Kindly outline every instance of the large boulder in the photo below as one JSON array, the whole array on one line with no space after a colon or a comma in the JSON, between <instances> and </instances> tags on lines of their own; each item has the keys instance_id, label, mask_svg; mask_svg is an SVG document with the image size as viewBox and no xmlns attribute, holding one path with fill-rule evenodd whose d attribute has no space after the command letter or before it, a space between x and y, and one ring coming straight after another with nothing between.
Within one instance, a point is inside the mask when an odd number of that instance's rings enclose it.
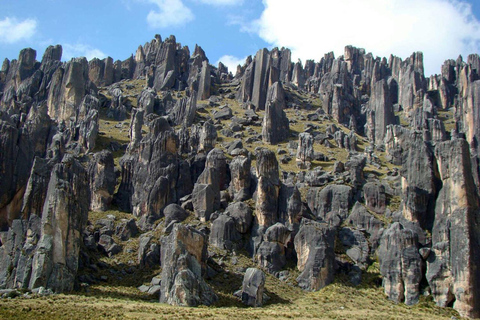
<instances>
[{"instance_id":1,"label":"large boulder","mask_svg":"<svg viewBox=\"0 0 480 320\"><path fill-rule=\"evenodd\" d=\"M321 223L303 218L299 231L295 237L294 242L298 260L297 267L301 273L297 278L298 285L303 289L309 291L314 291L319 290L333 281L334 275L334 269L335 255L334 251L335 235L335 229L323 223Z\"/></svg>"},{"instance_id":2,"label":"large boulder","mask_svg":"<svg viewBox=\"0 0 480 320\"><path fill-rule=\"evenodd\" d=\"M404 302L408 305L416 304L419 300L419 288L423 275L422 271L424 262L419 252L418 236L414 231L405 228L399 223L395 221L384 233L377 253L380 264L380 272L383 277L383 287L388 298L398 303Z\"/></svg>"},{"instance_id":3,"label":"large boulder","mask_svg":"<svg viewBox=\"0 0 480 320\"><path fill-rule=\"evenodd\" d=\"M291 233L282 223L276 223L268 228L263 236L263 241L258 248L256 257L260 266L268 271L268 272L273 274L281 270L286 264L285 247Z\"/></svg>"},{"instance_id":4,"label":"large boulder","mask_svg":"<svg viewBox=\"0 0 480 320\"><path fill-rule=\"evenodd\" d=\"M352 187L344 185L329 185L323 189L319 188L310 188L307 195L307 202L310 209L314 215L320 219L333 225L338 226L347 218L353 197Z\"/></svg>"},{"instance_id":5,"label":"large boulder","mask_svg":"<svg viewBox=\"0 0 480 320\"><path fill-rule=\"evenodd\" d=\"M265 274L261 270L254 268L248 268L245 273L242 284L241 294L241 298L243 303L248 306L255 307L261 307L263 304L263 300L265 280Z\"/></svg>"},{"instance_id":6,"label":"large boulder","mask_svg":"<svg viewBox=\"0 0 480 320\"><path fill-rule=\"evenodd\" d=\"M244 234L249 232L252 224L253 218L253 213L249 206L243 202L234 202L227 207L226 212L233 218L235 222L235 226L238 232Z\"/></svg>"},{"instance_id":7,"label":"large boulder","mask_svg":"<svg viewBox=\"0 0 480 320\"><path fill-rule=\"evenodd\" d=\"M241 248L242 244L240 241L241 239L241 234L237 231L236 226L235 220L231 217L227 215L223 214L213 221L212 225L209 240L210 245L222 249L228 250L237 249Z\"/></svg>"},{"instance_id":8,"label":"large boulder","mask_svg":"<svg viewBox=\"0 0 480 320\"><path fill-rule=\"evenodd\" d=\"M211 305L218 299L216 295L203 279L207 268L206 264L207 254L207 242L204 234L192 228L177 223L170 234L162 239L161 252L161 257L162 265L160 302L172 305L185 306Z\"/></svg>"}]
</instances>

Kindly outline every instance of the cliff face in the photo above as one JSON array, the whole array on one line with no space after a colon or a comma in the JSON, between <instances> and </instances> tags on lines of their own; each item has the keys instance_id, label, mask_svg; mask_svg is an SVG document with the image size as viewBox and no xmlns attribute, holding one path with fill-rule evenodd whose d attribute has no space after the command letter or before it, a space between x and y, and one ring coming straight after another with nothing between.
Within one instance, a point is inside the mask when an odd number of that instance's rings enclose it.
<instances>
[{"instance_id":1,"label":"cliff face","mask_svg":"<svg viewBox=\"0 0 480 320\"><path fill-rule=\"evenodd\" d=\"M430 293L439 306L452 306L466 317L480 317L479 278L476 269L480 252L479 190L480 182L480 80L478 55L446 61L439 75L424 78L422 54L418 52L404 60L397 57L377 58L363 49L347 46L343 57L327 54L318 62L292 63L289 49L261 49L232 75L223 65L212 66L202 48L197 46L192 54L172 36L164 40L157 36L124 61L77 58L61 62L62 47L50 46L39 63L34 49L21 50L18 60L5 61L0 72L0 288L34 289L41 286L60 292L78 288L77 284L97 281L96 276L81 273L92 266L91 258L135 253L142 268L163 267L161 280L147 289L159 293L162 302L178 305L214 304L218 298L208 282L223 265L214 263L214 250L246 250L257 266L280 279L288 278L287 266L294 262L301 274L295 279L304 290L318 290L332 282L336 273L345 273L355 285L361 282L362 272L378 257L386 296L395 301L416 304L421 294ZM242 293L247 304L258 306L264 302L262 272L256 279L246 276ZM127 249L127 241L138 238L138 246ZM120 212L128 218L118 220L109 212Z\"/></svg>"}]
</instances>

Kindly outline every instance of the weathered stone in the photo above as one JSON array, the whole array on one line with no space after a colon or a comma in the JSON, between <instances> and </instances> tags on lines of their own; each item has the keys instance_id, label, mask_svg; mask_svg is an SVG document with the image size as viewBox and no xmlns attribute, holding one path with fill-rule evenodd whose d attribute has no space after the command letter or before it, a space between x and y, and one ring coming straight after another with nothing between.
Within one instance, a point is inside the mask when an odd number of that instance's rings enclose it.
<instances>
[{"instance_id":1,"label":"weathered stone","mask_svg":"<svg viewBox=\"0 0 480 320\"><path fill-rule=\"evenodd\" d=\"M241 298L243 303L248 306L255 307L261 307L263 304L263 300L265 280L265 274L261 270L254 268L248 268L245 273L242 284L241 294Z\"/></svg>"},{"instance_id":2,"label":"weathered stone","mask_svg":"<svg viewBox=\"0 0 480 320\"><path fill-rule=\"evenodd\" d=\"M313 156L314 152L313 147L313 136L309 133L304 133L306 132L299 134L299 139L296 157L297 162L297 166L300 162L300 166L301 168L305 168L309 167L306 164L313 160Z\"/></svg>"},{"instance_id":3,"label":"weathered stone","mask_svg":"<svg viewBox=\"0 0 480 320\"><path fill-rule=\"evenodd\" d=\"M256 194L256 215L257 222L260 226L269 227L278 221L278 197L280 186L278 174L278 164L274 151L262 148L257 150L256 149L257 166L256 170L258 180Z\"/></svg>"},{"instance_id":4,"label":"weathered stone","mask_svg":"<svg viewBox=\"0 0 480 320\"><path fill-rule=\"evenodd\" d=\"M91 195L90 210L95 211L107 211L113 198L113 195L116 183L116 178L114 170L114 162L112 152L105 150L95 154L89 164L88 173L90 183Z\"/></svg>"},{"instance_id":5,"label":"weathered stone","mask_svg":"<svg viewBox=\"0 0 480 320\"><path fill-rule=\"evenodd\" d=\"M202 277L206 274L207 242L204 235L196 230L180 224L176 224L169 236L162 238L161 257L162 265L160 302L173 305L186 306L211 305L218 299L214 292L205 282Z\"/></svg>"},{"instance_id":6,"label":"weathered stone","mask_svg":"<svg viewBox=\"0 0 480 320\"><path fill-rule=\"evenodd\" d=\"M251 196L251 190L250 192L251 184L251 162L250 157L239 155L234 158L229 165L231 177L231 180L229 189L230 193L236 201L243 201L249 199Z\"/></svg>"},{"instance_id":7,"label":"weathered stone","mask_svg":"<svg viewBox=\"0 0 480 320\"><path fill-rule=\"evenodd\" d=\"M278 82L277 82L271 86L268 91L268 95L265 110L265 114L262 126L262 139L265 143L276 144L287 139L289 135L289 122L283 109L286 109L285 94L282 85Z\"/></svg>"},{"instance_id":8,"label":"weathered stone","mask_svg":"<svg viewBox=\"0 0 480 320\"><path fill-rule=\"evenodd\" d=\"M87 221L89 190L87 182L86 172L78 162L71 157L67 156L63 160L61 164L57 164L53 169L49 184L42 217L41 236L32 263L32 272L29 287L34 288L42 286L49 288L56 292L68 291L72 290L78 267L79 250L82 239L82 232Z\"/></svg>"},{"instance_id":9,"label":"weathered stone","mask_svg":"<svg viewBox=\"0 0 480 320\"><path fill-rule=\"evenodd\" d=\"M214 207L215 193L211 185L207 184L202 184L196 183L193 190L192 195L192 201L194 210L197 217L202 221L207 221L210 219L210 215L214 212Z\"/></svg>"},{"instance_id":10,"label":"weathered stone","mask_svg":"<svg viewBox=\"0 0 480 320\"><path fill-rule=\"evenodd\" d=\"M297 278L298 285L304 290L313 291L319 290L333 281L334 273L334 267L335 255L334 251L335 233L335 229L324 224L303 218L300 229L295 238L294 242L298 260L297 267L301 273Z\"/></svg>"},{"instance_id":11,"label":"weathered stone","mask_svg":"<svg viewBox=\"0 0 480 320\"><path fill-rule=\"evenodd\" d=\"M345 185L329 185L323 189L319 188L310 188L307 195L307 202L310 209L316 217L334 226L338 226L347 218L352 199L352 188Z\"/></svg>"},{"instance_id":12,"label":"weathered stone","mask_svg":"<svg viewBox=\"0 0 480 320\"><path fill-rule=\"evenodd\" d=\"M363 192L366 206L371 210L377 213L381 214L385 212L386 208L386 200L385 187L381 184L372 182L368 182L363 187Z\"/></svg>"},{"instance_id":13,"label":"weathered stone","mask_svg":"<svg viewBox=\"0 0 480 320\"><path fill-rule=\"evenodd\" d=\"M171 225L170 224L170 223L175 221L177 222L181 222L185 220L189 215L187 211L180 206L176 204L170 204L163 209L163 213L165 217L165 226Z\"/></svg>"},{"instance_id":14,"label":"weathered stone","mask_svg":"<svg viewBox=\"0 0 480 320\"><path fill-rule=\"evenodd\" d=\"M422 276L423 261L418 250L418 235L411 230L404 228L401 224L396 222L391 225L389 229L384 232L378 252L378 256L380 263L380 271L383 277L383 284L386 295L392 300L398 303L405 302L408 306L417 303L419 299L419 287Z\"/></svg>"},{"instance_id":15,"label":"weathered stone","mask_svg":"<svg viewBox=\"0 0 480 320\"><path fill-rule=\"evenodd\" d=\"M217 248L229 250L236 249L240 249L242 245L240 241L241 237L240 233L236 230L236 224L234 219L227 215L223 214L216 218L212 224L209 240L209 243Z\"/></svg>"},{"instance_id":16,"label":"weathered stone","mask_svg":"<svg viewBox=\"0 0 480 320\"><path fill-rule=\"evenodd\" d=\"M432 250L427 261L427 279L432 290L432 295L439 306L446 306L453 302L453 306L462 316L475 317L480 317L479 296L476 289L480 284L480 279L477 274L476 267L479 263L480 223L478 219L479 203L471 171L470 154L467 142L462 139L451 140L437 144L435 151L439 173L442 183L436 202L435 215L432 232Z\"/></svg>"},{"instance_id":17,"label":"weathered stone","mask_svg":"<svg viewBox=\"0 0 480 320\"><path fill-rule=\"evenodd\" d=\"M245 234L249 232L250 230L253 219L253 215L252 211L248 205L243 202L234 202L227 207L226 212L233 218L235 222L235 226L238 232Z\"/></svg>"},{"instance_id":18,"label":"weathered stone","mask_svg":"<svg viewBox=\"0 0 480 320\"><path fill-rule=\"evenodd\" d=\"M375 251L379 244L383 231L384 224L367 211L365 207L358 202L356 202L352 209L351 213L348 217L346 221L351 225L359 229L364 229L370 236L369 240L372 246L372 251Z\"/></svg>"}]
</instances>

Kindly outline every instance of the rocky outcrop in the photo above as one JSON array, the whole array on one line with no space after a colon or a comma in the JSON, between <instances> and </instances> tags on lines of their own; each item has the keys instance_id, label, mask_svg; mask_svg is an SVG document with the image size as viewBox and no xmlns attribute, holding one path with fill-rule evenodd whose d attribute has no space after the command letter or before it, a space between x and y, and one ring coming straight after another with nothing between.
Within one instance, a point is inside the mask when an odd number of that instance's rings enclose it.
<instances>
[{"instance_id":1,"label":"rocky outcrop","mask_svg":"<svg viewBox=\"0 0 480 320\"><path fill-rule=\"evenodd\" d=\"M299 231L295 237L294 243L298 261L297 268L301 273L297 278L298 285L304 290L313 291L319 290L333 281L334 273L334 267L335 255L334 251L335 233L335 229L325 224L303 218Z\"/></svg>"},{"instance_id":2,"label":"rocky outcrop","mask_svg":"<svg viewBox=\"0 0 480 320\"><path fill-rule=\"evenodd\" d=\"M249 199L251 196L251 162L250 157L241 155L234 157L229 166L231 177L229 191L234 200L239 201L243 201Z\"/></svg>"},{"instance_id":3,"label":"rocky outcrop","mask_svg":"<svg viewBox=\"0 0 480 320\"><path fill-rule=\"evenodd\" d=\"M170 234L162 239L161 254L162 267L161 280L160 302L172 305L185 306L211 305L218 299L216 295L203 279L206 272L207 246L207 242L205 236L197 230L177 223Z\"/></svg>"},{"instance_id":4,"label":"rocky outcrop","mask_svg":"<svg viewBox=\"0 0 480 320\"><path fill-rule=\"evenodd\" d=\"M384 232L378 252L378 256L380 264L380 272L383 277L383 285L386 295L392 300L398 303L405 302L408 306L417 303L419 299L419 288L423 273L424 263L419 252L418 236L414 231L404 228L401 224L396 222L391 225L389 229Z\"/></svg>"},{"instance_id":5,"label":"rocky outcrop","mask_svg":"<svg viewBox=\"0 0 480 320\"><path fill-rule=\"evenodd\" d=\"M480 298L476 289L480 284L480 279L475 266L478 265L480 242L479 200L475 188L471 173L470 154L467 142L462 138L437 144L435 151L435 155L442 184L436 201L434 222L432 232L432 250L427 260L427 279L432 290L432 295L439 306L446 306L453 303L453 307L463 316L475 318L480 316L479 302Z\"/></svg>"},{"instance_id":6,"label":"rocky outcrop","mask_svg":"<svg viewBox=\"0 0 480 320\"><path fill-rule=\"evenodd\" d=\"M329 185L324 188L310 188L307 195L307 202L310 209L317 218L330 224L338 227L348 216L349 210L353 199L352 188L345 185Z\"/></svg>"},{"instance_id":7,"label":"rocky outcrop","mask_svg":"<svg viewBox=\"0 0 480 320\"><path fill-rule=\"evenodd\" d=\"M296 159L297 165L300 168L307 169L311 166L311 162L314 156L313 143L313 136L309 133L304 133L299 134L298 149L297 147Z\"/></svg>"},{"instance_id":8,"label":"rocky outcrop","mask_svg":"<svg viewBox=\"0 0 480 320\"><path fill-rule=\"evenodd\" d=\"M265 281L265 274L261 270L254 268L248 268L245 273L242 284L241 294L241 298L243 303L248 306L255 307L261 307L263 304L263 300Z\"/></svg>"},{"instance_id":9,"label":"rocky outcrop","mask_svg":"<svg viewBox=\"0 0 480 320\"><path fill-rule=\"evenodd\" d=\"M114 170L114 162L112 152L105 150L95 154L92 159L88 167L88 173L90 184L91 195L90 210L95 211L107 211L113 198L113 195L116 183L116 178Z\"/></svg>"},{"instance_id":10,"label":"rocky outcrop","mask_svg":"<svg viewBox=\"0 0 480 320\"><path fill-rule=\"evenodd\" d=\"M396 124L396 123L391 96L386 80L381 80L374 84L369 103L370 112L367 116L368 120L367 121L368 130L367 135L371 140L373 142L378 145L382 145L384 140L387 125Z\"/></svg>"},{"instance_id":11,"label":"rocky outcrop","mask_svg":"<svg viewBox=\"0 0 480 320\"><path fill-rule=\"evenodd\" d=\"M278 170L278 163L275 154L266 148L256 149L257 166L256 170L258 179L256 193L256 205L255 214L258 225L268 227L274 224L278 221L278 197L280 188L280 184Z\"/></svg>"},{"instance_id":12,"label":"rocky outcrop","mask_svg":"<svg viewBox=\"0 0 480 320\"><path fill-rule=\"evenodd\" d=\"M71 291L75 282L78 265L80 246L82 238L82 232L86 224L88 209L89 188L85 170L73 157L68 156L63 159L62 163L56 165L53 169L45 198L45 203L41 217L33 214L26 220L14 220L7 236L7 241L3 241L0 250L1 264L0 285L5 288L27 288L32 289L42 286L57 292Z\"/></svg>"},{"instance_id":13,"label":"rocky outcrop","mask_svg":"<svg viewBox=\"0 0 480 320\"><path fill-rule=\"evenodd\" d=\"M267 228L263 236L263 241L258 248L256 256L259 266L273 274L283 269L286 264L285 248L291 233L283 224L279 222Z\"/></svg>"},{"instance_id":14,"label":"rocky outcrop","mask_svg":"<svg viewBox=\"0 0 480 320\"><path fill-rule=\"evenodd\" d=\"M221 214L218 218L216 218L212 224L209 240L209 244L220 249L230 250L235 249L239 249L242 245L240 241L241 240L241 236L236 227L235 220L231 217L225 214Z\"/></svg>"},{"instance_id":15,"label":"rocky outcrop","mask_svg":"<svg viewBox=\"0 0 480 320\"><path fill-rule=\"evenodd\" d=\"M262 139L265 143L272 144L276 144L288 138L289 134L289 122L284 111L283 111L286 107L285 94L282 86L278 81L269 88L265 110L265 114L262 126Z\"/></svg>"}]
</instances>

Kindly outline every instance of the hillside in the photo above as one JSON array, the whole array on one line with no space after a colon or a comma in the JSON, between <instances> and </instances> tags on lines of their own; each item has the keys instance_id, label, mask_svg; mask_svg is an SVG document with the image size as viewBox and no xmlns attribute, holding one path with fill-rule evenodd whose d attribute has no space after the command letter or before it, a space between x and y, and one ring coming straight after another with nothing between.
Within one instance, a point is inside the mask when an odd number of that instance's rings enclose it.
<instances>
[{"instance_id":1,"label":"hillside","mask_svg":"<svg viewBox=\"0 0 480 320\"><path fill-rule=\"evenodd\" d=\"M439 75L424 78L422 54L418 52L407 58L376 58L361 49L347 46L343 57L326 54L321 61L291 62L289 49L260 50L233 73L224 66L210 66L205 52L197 45L192 54L172 36L164 40L158 35L126 60L76 58L63 63L61 46L49 46L40 62L33 49L23 49L18 60L5 61L0 72L0 246L0 317L5 318L181 318L304 318L347 319L480 317L477 264L480 256L479 182L480 56L446 61Z\"/></svg>"}]
</instances>

